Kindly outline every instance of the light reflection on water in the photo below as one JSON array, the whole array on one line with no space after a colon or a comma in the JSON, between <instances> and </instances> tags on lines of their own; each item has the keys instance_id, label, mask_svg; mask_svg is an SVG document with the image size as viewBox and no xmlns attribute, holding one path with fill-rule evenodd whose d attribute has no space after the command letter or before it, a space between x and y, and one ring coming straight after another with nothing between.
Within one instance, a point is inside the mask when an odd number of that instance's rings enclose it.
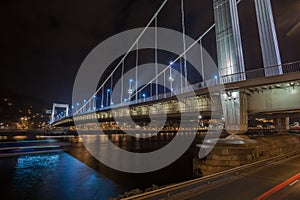
<instances>
[{"instance_id":1,"label":"light reflection on water","mask_svg":"<svg viewBox=\"0 0 300 200\"><path fill-rule=\"evenodd\" d=\"M32 193L31 189L35 187L37 185L41 185L45 184L44 180L48 177L46 176L50 176L55 172L59 159L59 155L28 155L26 156L22 156L17 159L17 163L15 167L15 174L13 182L13 184L16 188L17 189L16 193L18 198L24 198L28 194Z\"/></svg>"},{"instance_id":2,"label":"light reflection on water","mask_svg":"<svg viewBox=\"0 0 300 200\"><path fill-rule=\"evenodd\" d=\"M85 148L77 146L67 151L68 153L62 152L58 153L18 156L19 157L0 158L0 179L1 189L6 192L1 197L1 199L88 199L107 199L111 197L115 197L131 189L138 188L143 189L149 187L153 184L162 185L178 182L192 178L192 158L194 147L202 138L202 134L197 134L195 142L191 146L189 150L178 160L171 165L158 171L142 174L131 174L119 172L104 166L92 157ZM103 135L97 138L101 141L107 136L112 143L126 150L134 152L148 152L162 147L169 143L176 134L170 133L158 134L146 139L131 137L125 134ZM90 139L94 139L92 135Z\"/></svg>"},{"instance_id":3,"label":"light reflection on water","mask_svg":"<svg viewBox=\"0 0 300 200\"><path fill-rule=\"evenodd\" d=\"M170 165L159 170L152 172L136 174L122 172L109 168L98 161L84 148L73 148L69 153L76 158L80 160L106 177L118 183L123 187L129 187L129 189L139 188L144 189L151 187L153 184L161 186L191 179L193 175L193 168L192 164L194 155L197 155L195 145L199 143L203 138L204 134L199 133L190 147L180 158ZM84 135L85 139L85 142L97 143L103 154L113 159L113 151L107 147L105 138L108 138L112 143L126 151L144 153L154 151L163 147L169 143L174 138L176 134L172 133L160 133L148 138L136 138L126 134L96 135ZM177 136L182 137L190 136L196 133L182 133Z\"/></svg>"},{"instance_id":4,"label":"light reflection on water","mask_svg":"<svg viewBox=\"0 0 300 200\"><path fill-rule=\"evenodd\" d=\"M23 140L28 138L28 136L24 135L16 135L18 136L13 136L13 139L16 140Z\"/></svg>"},{"instance_id":5,"label":"light reflection on water","mask_svg":"<svg viewBox=\"0 0 300 200\"><path fill-rule=\"evenodd\" d=\"M101 177L99 173L88 167L83 163L66 153L56 153L54 154L49 154L29 155L17 157L3 158L0 159L1 178L0 182L2 186L6 184L5 188L1 187L6 191L4 195L5 199L106 199L121 193L125 192L128 188L120 188L119 185L108 179ZM3 169L7 169L11 167L14 168L14 171L8 170L4 171ZM6 165L14 165L15 166L8 166Z\"/></svg>"}]
</instances>

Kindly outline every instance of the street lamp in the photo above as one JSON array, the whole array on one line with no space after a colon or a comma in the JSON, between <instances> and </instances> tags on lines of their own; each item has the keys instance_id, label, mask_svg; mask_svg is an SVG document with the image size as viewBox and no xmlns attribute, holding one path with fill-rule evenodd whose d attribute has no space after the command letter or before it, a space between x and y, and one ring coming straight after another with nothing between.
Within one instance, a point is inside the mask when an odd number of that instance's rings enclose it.
<instances>
[{"instance_id":1,"label":"street lamp","mask_svg":"<svg viewBox=\"0 0 300 200\"><path fill-rule=\"evenodd\" d=\"M109 94L111 91L108 87L107 92L106 98L107 96L106 106L109 106L108 101L109 103Z\"/></svg>"},{"instance_id":2,"label":"street lamp","mask_svg":"<svg viewBox=\"0 0 300 200\"><path fill-rule=\"evenodd\" d=\"M129 101L130 101L132 93L133 93L132 87L133 79L129 79L129 90L128 88Z\"/></svg>"},{"instance_id":3,"label":"street lamp","mask_svg":"<svg viewBox=\"0 0 300 200\"><path fill-rule=\"evenodd\" d=\"M76 106L76 112L79 111L79 107L80 105L77 101Z\"/></svg>"},{"instance_id":4,"label":"street lamp","mask_svg":"<svg viewBox=\"0 0 300 200\"><path fill-rule=\"evenodd\" d=\"M96 108L96 98L97 98L95 94L93 97L93 104L92 105L94 111Z\"/></svg>"},{"instance_id":5,"label":"street lamp","mask_svg":"<svg viewBox=\"0 0 300 200\"><path fill-rule=\"evenodd\" d=\"M105 107L104 106L103 103L104 105L104 88L102 88L102 92L100 93L102 93L101 98L101 108Z\"/></svg>"},{"instance_id":6,"label":"street lamp","mask_svg":"<svg viewBox=\"0 0 300 200\"><path fill-rule=\"evenodd\" d=\"M216 75L214 76L215 82L217 85L218 83L218 76Z\"/></svg>"},{"instance_id":7,"label":"street lamp","mask_svg":"<svg viewBox=\"0 0 300 200\"><path fill-rule=\"evenodd\" d=\"M171 91L173 91L173 87L172 83L174 80L172 76L169 77Z\"/></svg>"},{"instance_id":8,"label":"street lamp","mask_svg":"<svg viewBox=\"0 0 300 200\"><path fill-rule=\"evenodd\" d=\"M85 102L86 104L86 99L83 100L84 106L83 104L84 108L83 106L83 112L87 111L86 110L86 107Z\"/></svg>"},{"instance_id":9,"label":"street lamp","mask_svg":"<svg viewBox=\"0 0 300 200\"><path fill-rule=\"evenodd\" d=\"M142 93L142 96L145 103L146 94L144 93Z\"/></svg>"}]
</instances>

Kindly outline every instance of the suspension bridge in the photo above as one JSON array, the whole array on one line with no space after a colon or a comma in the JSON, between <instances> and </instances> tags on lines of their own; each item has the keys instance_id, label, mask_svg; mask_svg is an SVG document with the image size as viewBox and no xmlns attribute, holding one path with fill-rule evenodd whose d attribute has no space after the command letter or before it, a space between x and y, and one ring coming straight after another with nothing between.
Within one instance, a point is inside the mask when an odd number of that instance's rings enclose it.
<instances>
[{"instance_id":1,"label":"suspension bridge","mask_svg":"<svg viewBox=\"0 0 300 200\"><path fill-rule=\"evenodd\" d=\"M158 59L159 55L160 37L158 29L159 15L168 4L168 0L164 0L160 6L127 51L110 70L109 74L102 79L94 93L76 102L71 106L58 105L62 107L67 107L64 112L54 115L57 104L53 106L51 121L51 126L67 126L74 125L73 120L83 123L88 123L93 119L103 122L113 121L114 116L123 118L128 117L147 120L150 112L155 115L160 115L162 110L170 116L178 118L180 114L192 112L196 110L200 112L199 119L210 115L215 111L219 111L220 115L215 117L224 121L226 130L235 134L248 132L248 115L267 115L276 117L276 124L283 130L288 123L287 118L291 116L299 116L300 101L298 101L300 92L300 62L282 63L279 50L271 4L270 0L254 0L255 4L261 50L264 66L246 72L245 67L238 15L238 5L242 0L213 0L214 16L214 23L193 42L187 41L186 37L185 0L180 0L181 28L182 40L177 42L182 46L182 52L165 66L161 67ZM139 46L148 29L153 29L154 47L154 63L152 68L153 72L147 83L139 85L143 78L142 70L138 67L140 63L141 52ZM202 48L203 38L215 28L215 34L217 54L217 72L212 74L205 60L206 51ZM200 73L195 81L191 81L192 66L188 62L189 54L196 45L200 46L197 51L199 59ZM130 55L134 62L134 68L130 76L125 74L129 72L127 65ZM189 103L195 92L196 96L196 105ZM121 88L115 91L118 79ZM118 97L113 97L113 92L119 93ZM182 98L184 102L178 102L178 97ZM150 107L155 108L157 105L157 109L151 110ZM130 109L126 109L129 105Z\"/></svg>"}]
</instances>

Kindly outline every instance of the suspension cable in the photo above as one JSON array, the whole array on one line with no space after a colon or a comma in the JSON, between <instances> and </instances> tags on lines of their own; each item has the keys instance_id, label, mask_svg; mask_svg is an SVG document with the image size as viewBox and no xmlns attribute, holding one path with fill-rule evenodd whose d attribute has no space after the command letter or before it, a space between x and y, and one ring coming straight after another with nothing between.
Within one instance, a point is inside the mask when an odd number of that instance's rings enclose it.
<instances>
[{"instance_id":1,"label":"suspension cable","mask_svg":"<svg viewBox=\"0 0 300 200\"><path fill-rule=\"evenodd\" d=\"M204 75L205 71L204 73L204 68L203 53L202 40L201 38L199 42L200 44L200 55L201 69L202 82L204 82L205 78L205 73Z\"/></svg>"},{"instance_id":2,"label":"suspension cable","mask_svg":"<svg viewBox=\"0 0 300 200\"><path fill-rule=\"evenodd\" d=\"M139 48L138 43L136 45L136 54L135 69L135 91L137 91L138 87L138 69L139 61L138 63L139 57L139 50L138 52ZM137 102L138 97L138 93L136 93L135 99Z\"/></svg>"},{"instance_id":3,"label":"suspension cable","mask_svg":"<svg viewBox=\"0 0 300 200\"><path fill-rule=\"evenodd\" d=\"M164 0L164 1L160 6L148 23L144 28L136 39L135 41L129 49L124 55L120 61L116 66L112 72L111 74L115 72L123 61L124 61L127 56L132 50L136 44L140 39L143 35L147 29L155 19L158 15L162 9L168 1L169 0ZM105 86L106 82L110 79L111 75L109 75L101 85L88 100L89 101L91 101L93 97L93 96L97 95L97 94L101 89L101 88ZM75 112L74 114L76 114L86 106L88 102L85 102L82 107Z\"/></svg>"},{"instance_id":4,"label":"suspension cable","mask_svg":"<svg viewBox=\"0 0 300 200\"><path fill-rule=\"evenodd\" d=\"M213 24L201 35L186 49L185 49L183 53L178 56L174 61L171 62L175 63L176 62L186 54L186 52L187 52L204 37L214 28L215 28L216 23L215 25L215 23ZM170 64L164 69L155 77L142 87L141 87L139 91L135 91L138 92L141 90L142 90L150 84L148 83L154 82L152 81L156 79L156 78L160 76L167 70L171 67L171 64ZM237 4L238 4L243 0L237 0Z\"/></svg>"},{"instance_id":5,"label":"suspension cable","mask_svg":"<svg viewBox=\"0 0 300 200\"><path fill-rule=\"evenodd\" d=\"M184 0L181 0L181 15L182 31L183 47L183 51L185 52L186 48L185 31L185 19L184 4ZM186 63L187 65L186 58L186 54L184 53L183 57L184 61L183 60L184 64L184 70L185 84L185 88L187 85L187 78L188 80L187 68Z\"/></svg>"},{"instance_id":6,"label":"suspension cable","mask_svg":"<svg viewBox=\"0 0 300 200\"><path fill-rule=\"evenodd\" d=\"M196 44L210 31L215 27L215 24L214 24L208 28L201 36L197 39L182 53L173 61L171 62L175 63L187 52ZM140 92L142 90L146 87L158 77L160 76L167 70L171 67L171 64L170 64L165 68L159 73L158 73L157 77L155 77L146 84L141 88L137 91L135 92Z\"/></svg>"},{"instance_id":7,"label":"suspension cable","mask_svg":"<svg viewBox=\"0 0 300 200\"><path fill-rule=\"evenodd\" d=\"M157 31L157 16L155 19L155 74L157 78L158 74L158 63L157 48L157 42L158 38ZM155 80L156 86L156 96L158 99L158 79Z\"/></svg>"},{"instance_id":8,"label":"suspension cable","mask_svg":"<svg viewBox=\"0 0 300 200\"><path fill-rule=\"evenodd\" d=\"M124 93L123 95L124 83L124 76L123 78L124 72L124 61L122 62L121 77L121 93L120 97L121 95L120 99L120 103L124 102L123 101L123 97Z\"/></svg>"},{"instance_id":9,"label":"suspension cable","mask_svg":"<svg viewBox=\"0 0 300 200\"><path fill-rule=\"evenodd\" d=\"M129 49L126 54L125 54L112 72L112 73L116 71L119 66L125 59L130 52L140 39L146 30L151 24L155 19L155 30L156 52L157 50L157 16L168 1L169 0L165 0L150 20L143 30ZM196 40L187 48L184 47L184 49L183 53L178 56L173 62L174 63L178 61L181 57L185 58L186 52L187 52L214 28L215 28L215 23L214 23ZM170 63L168 66L159 73L157 73L155 77L142 87L138 90L134 91L136 96L138 92L140 92L144 89L167 70L171 67ZM109 79L111 75L110 75L89 99L88 102L92 99L94 95L98 95L97 94ZM181 0L182 23L184 33L185 33L184 20L184 13L183 0ZM87 105L87 101L81 108L77 110L74 114L77 114L83 107ZM185 69L186 76L185 80L187 83L187 74ZM238 4L243 0L237 0L237 4ZM186 68L186 59L184 59L185 65ZM156 96L158 96L157 91L156 92ZM183 38L184 36L186 34L183 34ZM157 60L157 56L156 54L156 58ZM157 61L156 59L156 63L157 65ZM157 88L158 84L156 84ZM185 43L185 40L183 40L184 42Z\"/></svg>"}]
</instances>

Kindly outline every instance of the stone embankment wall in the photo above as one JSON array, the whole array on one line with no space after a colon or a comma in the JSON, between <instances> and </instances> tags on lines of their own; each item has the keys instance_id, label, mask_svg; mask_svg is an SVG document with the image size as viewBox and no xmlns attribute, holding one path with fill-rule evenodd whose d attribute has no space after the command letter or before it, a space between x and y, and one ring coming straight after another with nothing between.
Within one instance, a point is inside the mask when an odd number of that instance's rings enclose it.
<instances>
[{"instance_id":1,"label":"stone embankment wall","mask_svg":"<svg viewBox=\"0 0 300 200\"><path fill-rule=\"evenodd\" d=\"M287 134L285 135L268 136L255 139L249 139L245 140L245 144L235 144L217 143L210 153L203 159L194 158L193 163L193 169L194 177L199 177L208 175L243 165L270 158L274 157L288 153L298 151L300 150L300 136L296 135L291 135Z\"/></svg>"}]
</instances>

